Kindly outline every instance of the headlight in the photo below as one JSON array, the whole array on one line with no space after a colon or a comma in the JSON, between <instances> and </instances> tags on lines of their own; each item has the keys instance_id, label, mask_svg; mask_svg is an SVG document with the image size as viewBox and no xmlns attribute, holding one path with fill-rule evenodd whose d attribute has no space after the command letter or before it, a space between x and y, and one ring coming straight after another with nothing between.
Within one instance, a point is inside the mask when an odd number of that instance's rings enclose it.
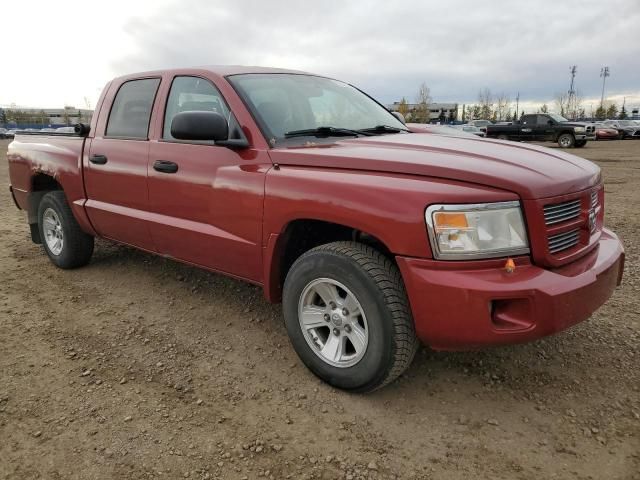
<instances>
[{"instance_id":1,"label":"headlight","mask_svg":"<svg viewBox=\"0 0 640 480\"><path fill-rule=\"evenodd\" d=\"M585 127L583 127L577 126L579 127L574 127L574 131L577 133L584 133L585 131Z\"/></svg>"},{"instance_id":2,"label":"headlight","mask_svg":"<svg viewBox=\"0 0 640 480\"><path fill-rule=\"evenodd\" d=\"M426 208L425 216L434 257L440 259L459 260L473 258L492 258L529 253L527 235L519 202L515 201L506 202L479 204L447 205L433 205Z\"/></svg>"}]
</instances>

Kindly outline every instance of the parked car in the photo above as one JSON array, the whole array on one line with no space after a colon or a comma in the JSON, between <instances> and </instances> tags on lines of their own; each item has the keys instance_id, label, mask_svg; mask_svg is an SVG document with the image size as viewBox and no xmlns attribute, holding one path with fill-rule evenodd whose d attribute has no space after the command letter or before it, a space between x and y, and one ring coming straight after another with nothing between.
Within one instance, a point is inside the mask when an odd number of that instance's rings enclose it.
<instances>
[{"instance_id":1,"label":"parked car","mask_svg":"<svg viewBox=\"0 0 640 480\"><path fill-rule=\"evenodd\" d=\"M0 128L0 139L4 139L8 138L7 134L7 130L3 128Z\"/></svg>"},{"instance_id":2,"label":"parked car","mask_svg":"<svg viewBox=\"0 0 640 480\"><path fill-rule=\"evenodd\" d=\"M481 137L485 137L485 131L484 131L477 127L472 125L466 124L462 124L464 125L450 125L450 127Z\"/></svg>"},{"instance_id":3,"label":"parked car","mask_svg":"<svg viewBox=\"0 0 640 480\"><path fill-rule=\"evenodd\" d=\"M5 138L14 138L16 130L14 129L9 129L4 132Z\"/></svg>"},{"instance_id":4,"label":"parked car","mask_svg":"<svg viewBox=\"0 0 640 480\"><path fill-rule=\"evenodd\" d=\"M85 126L75 134L20 133L7 150L12 193L17 206L25 211L33 242L41 243L52 263L67 270L89 263L98 236L260 285L268 301L282 301L285 325L295 351L314 374L336 387L364 393L388 384L408 367L421 341L438 350L456 350L528 341L563 330L583 320L607 300L622 279L624 247L614 233L604 227L604 191L600 167L582 158L536 146L484 141L477 138L412 132L376 101L350 85L328 78L285 70L233 66L169 70L129 75L112 80L102 93L90 129Z\"/></svg>"},{"instance_id":5,"label":"parked car","mask_svg":"<svg viewBox=\"0 0 640 480\"><path fill-rule=\"evenodd\" d=\"M633 120L624 120L612 119L603 121L602 124L608 127L614 128L618 130L621 139L630 138L640 138L640 126L636 124Z\"/></svg>"},{"instance_id":6,"label":"parked car","mask_svg":"<svg viewBox=\"0 0 640 480\"><path fill-rule=\"evenodd\" d=\"M595 127L596 140L615 140L620 138L619 130L600 124L596 124Z\"/></svg>"},{"instance_id":7,"label":"parked car","mask_svg":"<svg viewBox=\"0 0 640 480\"><path fill-rule=\"evenodd\" d=\"M75 128L72 126L68 126L64 127L59 127L54 130L58 133L73 133L75 132Z\"/></svg>"},{"instance_id":8,"label":"parked car","mask_svg":"<svg viewBox=\"0 0 640 480\"><path fill-rule=\"evenodd\" d=\"M575 122L570 122L562 116L555 114L528 114L522 116L519 121L514 121L512 125L489 125L485 136L506 140L529 141L548 141L557 142L561 148L584 147L588 140L595 140L595 126L591 124Z\"/></svg>"},{"instance_id":9,"label":"parked car","mask_svg":"<svg viewBox=\"0 0 640 480\"><path fill-rule=\"evenodd\" d=\"M479 119L477 120L472 120L468 122L468 126L469 125L479 128L481 131L486 132L487 126L492 125L493 125L493 122L489 120Z\"/></svg>"}]
</instances>

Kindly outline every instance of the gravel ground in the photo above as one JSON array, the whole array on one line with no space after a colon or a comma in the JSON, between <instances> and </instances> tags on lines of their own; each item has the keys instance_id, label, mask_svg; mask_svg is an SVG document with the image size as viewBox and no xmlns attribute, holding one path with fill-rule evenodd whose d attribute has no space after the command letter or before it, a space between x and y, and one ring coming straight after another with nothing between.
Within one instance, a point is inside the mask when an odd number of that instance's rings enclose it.
<instances>
[{"instance_id":1,"label":"gravel ground","mask_svg":"<svg viewBox=\"0 0 640 480\"><path fill-rule=\"evenodd\" d=\"M622 237L627 253L625 280L609 302L589 320L559 335L535 343L466 353L438 353L422 348L408 373L391 385L369 396L350 395L324 385L305 369L289 345L281 319L281 309L264 301L258 288L100 240L90 266L74 271L61 271L51 265L39 246L30 243L24 213L15 209L7 192L6 140L0 144L0 218L0 479L63 478L320 479L640 479L640 292L639 269L640 141L594 142L576 153L595 161L603 168L606 187L606 223Z\"/></svg>"}]
</instances>

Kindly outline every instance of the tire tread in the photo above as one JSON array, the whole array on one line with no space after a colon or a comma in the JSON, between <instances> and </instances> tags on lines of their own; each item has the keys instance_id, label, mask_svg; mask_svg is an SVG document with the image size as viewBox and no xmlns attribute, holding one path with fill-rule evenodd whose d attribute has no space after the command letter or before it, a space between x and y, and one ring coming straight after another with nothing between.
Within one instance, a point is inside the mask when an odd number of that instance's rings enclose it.
<instances>
[{"instance_id":1,"label":"tire tread","mask_svg":"<svg viewBox=\"0 0 640 480\"><path fill-rule=\"evenodd\" d=\"M394 263L379 251L372 247L362 243L350 241L339 241L315 247L298 258L294 264L304 261L306 256L319 252L345 257L354 262L368 274L380 290L387 308L391 316L395 333L392 360L391 364L381 379L377 380L375 384L363 387L360 391L367 392L373 391L383 387L398 378L411 364L420 344L416 336L411 310L400 271Z\"/></svg>"}]
</instances>

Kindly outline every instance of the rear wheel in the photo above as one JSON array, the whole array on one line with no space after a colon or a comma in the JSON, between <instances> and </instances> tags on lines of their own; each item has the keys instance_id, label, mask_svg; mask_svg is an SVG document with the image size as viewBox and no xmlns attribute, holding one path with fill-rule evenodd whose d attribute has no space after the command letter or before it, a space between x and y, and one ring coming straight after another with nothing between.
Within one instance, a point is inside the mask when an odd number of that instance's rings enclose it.
<instances>
[{"instance_id":1,"label":"rear wheel","mask_svg":"<svg viewBox=\"0 0 640 480\"><path fill-rule=\"evenodd\" d=\"M53 263L59 267L65 269L76 268L87 264L92 256L94 245L94 238L83 232L75 219L62 191L53 191L43 196L38 208L38 226L40 235L45 251Z\"/></svg>"},{"instance_id":2,"label":"rear wheel","mask_svg":"<svg viewBox=\"0 0 640 480\"><path fill-rule=\"evenodd\" d=\"M508 140L508 136L504 134L499 134L497 138L501 140Z\"/></svg>"},{"instance_id":3,"label":"rear wheel","mask_svg":"<svg viewBox=\"0 0 640 480\"><path fill-rule=\"evenodd\" d=\"M557 141L558 145L562 148L571 148L575 146L575 138L573 134L568 133L564 133L559 136Z\"/></svg>"},{"instance_id":4,"label":"rear wheel","mask_svg":"<svg viewBox=\"0 0 640 480\"><path fill-rule=\"evenodd\" d=\"M286 327L293 346L300 358L314 374L335 387L356 392L368 392L384 386L402 374L410 364L419 344L415 334L412 316L400 273L394 263L373 248L356 242L335 242L312 249L301 256L288 271L283 292L283 307Z\"/></svg>"}]
</instances>

